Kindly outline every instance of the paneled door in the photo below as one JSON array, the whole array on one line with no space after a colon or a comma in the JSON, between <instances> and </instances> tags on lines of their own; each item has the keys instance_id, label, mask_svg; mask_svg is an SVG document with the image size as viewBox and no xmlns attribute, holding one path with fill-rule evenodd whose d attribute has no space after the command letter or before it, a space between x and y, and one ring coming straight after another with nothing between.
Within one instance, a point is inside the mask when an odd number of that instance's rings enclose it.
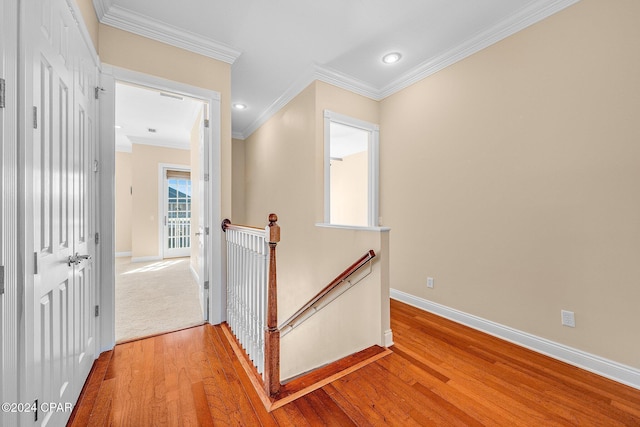
<instances>
[{"instance_id":1,"label":"paneled door","mask_svg":"<svg viewBox=\"0 0 640 427\"><path fill-rule=\"evenodd\" d=\"M69 409L75 403L95 358L95 278L92 256L95 250L91 233L93 208L90 190L93 180L91 169L95 135L95 89L97 77L97 69L71 10L64 0L26 1L27 70L32 73L32 81L27 80L33 99L33 114L31 152L32 167L27 166L26 174L31 174L34 268L32 301L27 338L32 341L27 346L28 370L32 369L29 386L37 403L34 407L38 412L34 416L38 425L64 425L70 414Z\"/></svg>"}]
</instances>

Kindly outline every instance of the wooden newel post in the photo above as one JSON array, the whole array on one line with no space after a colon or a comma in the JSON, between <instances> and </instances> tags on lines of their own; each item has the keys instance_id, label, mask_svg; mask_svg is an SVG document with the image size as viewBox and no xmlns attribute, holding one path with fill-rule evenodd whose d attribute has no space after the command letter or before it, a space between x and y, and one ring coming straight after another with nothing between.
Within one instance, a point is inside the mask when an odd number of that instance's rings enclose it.
<instances>
[{"instance_id":1,"label":"wooden newel post","mask_svg":"<svg viewBox=\"0 0 640 427\"><path fill-rule=\"evenodd\" d=\"M277 243L280 241L280 228L277 222L278 219L276 214L269 214L269 270L267 300L267 320L265 332L265 390L271 397L279 393L280 385L280 332L278 328L277 303L276 250Z\"/></svg>"}]
</instances>

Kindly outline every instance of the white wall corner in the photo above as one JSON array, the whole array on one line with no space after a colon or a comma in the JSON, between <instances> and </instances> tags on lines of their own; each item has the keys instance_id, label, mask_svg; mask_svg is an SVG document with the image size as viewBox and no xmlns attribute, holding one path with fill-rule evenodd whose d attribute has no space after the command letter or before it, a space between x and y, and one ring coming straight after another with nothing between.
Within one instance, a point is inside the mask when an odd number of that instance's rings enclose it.
<instances>
[{"instance_id":1,"label":"white wall corner","mask_svg":"<svg viewBox=\"0 0 640 427\"><path fill-rule=\"evenodd\" d=\"M488 334L567 363L580 368L640 390L640 370L599 356L595 355L521 331L469 314L424 299L392 288L390 292L392 298Z\"/></svg>"}]
</instances>

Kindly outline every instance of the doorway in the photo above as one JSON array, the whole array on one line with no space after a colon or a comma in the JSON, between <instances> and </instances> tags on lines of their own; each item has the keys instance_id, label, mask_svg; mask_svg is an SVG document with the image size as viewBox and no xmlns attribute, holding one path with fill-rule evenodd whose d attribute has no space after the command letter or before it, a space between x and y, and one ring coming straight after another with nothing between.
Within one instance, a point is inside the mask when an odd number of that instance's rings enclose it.
<instances>
[{"instance_id":1,"label":"doorway","mask_svg":"<svg viewBox=\"0 0 640 427\"><path fill-rule=\"evenodd\" d=\"M116 138L115 185L115 246L115 332L116 342L122 342L202 324L207 318L207 294L200 292L199 251L191 245L199 226L204 220L198 207L202 205L198 191L201 166L200 147L204 142L204 122L208 109L206 102L185 95L145 86L118 81L115 86L115 132Z\"/></svg>"},{"instance_id":2,"label":"doorway","mask_svg":"<svg viewBox=\"0 0 640 427\"><path fill-rule=\"evenodd\" d=\"M100 264L100 303L101 309L99 339L101 349L106 350L113 348L115 344L115 272L114 253L116 253L115 240L115 186L116 142L115 95L116 81L152 88L170 93L183 95L204 101L208 106L203 123L204 127L202 134L204 141L200 146L201 150L202 169L198 171L198 181L204 183L197 191L203 194L203 202L199 208L203 211L204 222L198 225L198 249L202 262L198 266L200 299L210 323L216 324L225 320L225 274L223 261L222 229L213 225L222 222L221 201L221 100L220 93L213 91L117 67L103 63L100 78L101 93L100 100L100 170L99 191L102 196L99 201L99 218L102 234L99 254ZM192 170L193 177L197 174Z\"/></svg>"},{"instance_id":3,"label":"doorway","mask_svg":"<svg viewBox=\"0 0 640 427\"><path fill-rule=\"evenodd\" d=\"M161 201L163 210L163 258L191 257L191 226L194 219L192 213L192 186L191 173L190 169L181 169L168 167L163 169L162 173L164 185L164 193Z\"/></svg>"}]
</instances>

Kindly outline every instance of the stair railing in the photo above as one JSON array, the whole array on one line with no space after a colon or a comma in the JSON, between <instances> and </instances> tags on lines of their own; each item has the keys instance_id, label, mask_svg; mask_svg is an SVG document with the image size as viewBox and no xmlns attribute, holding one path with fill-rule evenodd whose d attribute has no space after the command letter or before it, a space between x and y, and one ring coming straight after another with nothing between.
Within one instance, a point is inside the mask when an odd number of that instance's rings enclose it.
<instances>
[{"instance_id":1,"label":"stair railing","mask_svg":"<svg viewBox=\"0 0 640 427\"><path fill-rule=\"evenodd\" d=\"M280 239L280 228L277 222L277 215L269 214L269 223L264 229L233 224L226 218L222 223L222 228L226 235L227 257L227 322L231 330L262 378L266 392L270 395L276 395L280 387L280 332L277 326L277 295L276 246Z\"/></svg>"},{"instance_id":2,"label":"stair railing","mask_svg":"<svg viewBox=\"0 0 640 427\"><path fill-rule=\"evenodd\" d=\"M345 270L278 327L277 298L276 248L280 239L280 228L277 222L277 215L269 214L269 223L264 229L253 227L233 224L226 218L222 223L222 228L226 235L227 257L227 322L230 329L262 378L264 389L269 397L275 397L280 390L280 339L328 304L368 275L371 271L354 281L351 277L371 262L376 255L374 251L370 250Z\"/></svg>"}]
</instances>

